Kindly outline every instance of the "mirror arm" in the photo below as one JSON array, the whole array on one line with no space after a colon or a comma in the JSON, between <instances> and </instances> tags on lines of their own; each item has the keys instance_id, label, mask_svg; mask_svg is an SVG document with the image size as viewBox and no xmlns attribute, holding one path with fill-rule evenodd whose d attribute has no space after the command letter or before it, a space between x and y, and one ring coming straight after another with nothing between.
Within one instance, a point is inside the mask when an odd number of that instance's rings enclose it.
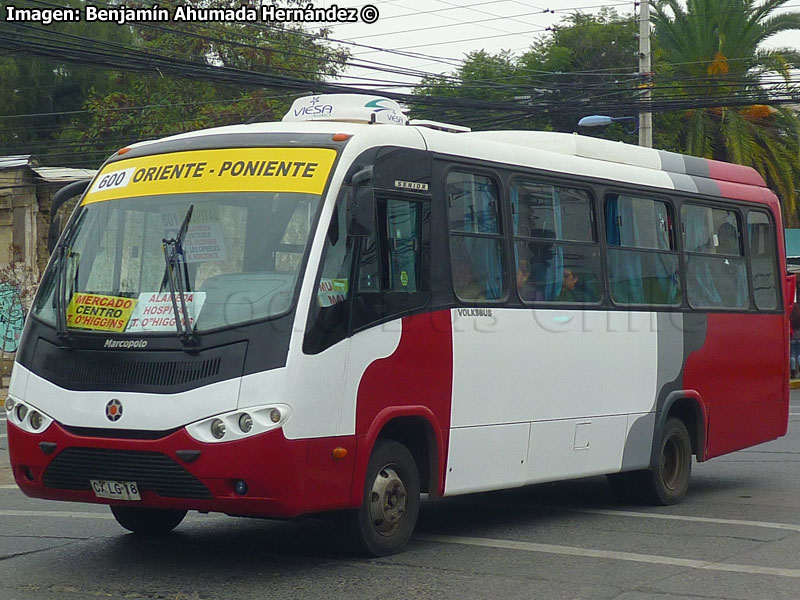
<instances>
[{"instance_id":1,"label":"mirror arm","mask_svg":"<svg viewBox=\"0 0 800 600\"><path fill-rule=\"evenodd\" d=\"M48 234L48 252L52 253L56 245L60 232L57 225L60 225L61 219L56 219L56 214L59 208L70 199L75 196L83 194L88 187L92 180L90 178L73 182L61 188L55 192L52 198L50 210L50 228Z\"/></svg>"}]
</instances>

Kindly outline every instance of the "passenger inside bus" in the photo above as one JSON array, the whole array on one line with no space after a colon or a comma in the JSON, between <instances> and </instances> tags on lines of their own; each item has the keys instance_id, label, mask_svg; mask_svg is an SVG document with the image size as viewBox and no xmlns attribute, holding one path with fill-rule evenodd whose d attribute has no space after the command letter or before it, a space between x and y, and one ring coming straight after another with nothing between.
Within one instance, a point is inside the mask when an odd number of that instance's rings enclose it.
<instances>
[{"instance_id":1,"label":"passenger inside bus","mask_svg":"<svg viewBox=\"0 0 800 600\"><path fill-rule=\"evenodd\" d=\"M563 302L589 303L597 301L597 297L594 291L591 290L584 280L583 275L576 270L571 268L563 268L563 278L561 290L557 300Z\"/></svg>"}]
</instances>

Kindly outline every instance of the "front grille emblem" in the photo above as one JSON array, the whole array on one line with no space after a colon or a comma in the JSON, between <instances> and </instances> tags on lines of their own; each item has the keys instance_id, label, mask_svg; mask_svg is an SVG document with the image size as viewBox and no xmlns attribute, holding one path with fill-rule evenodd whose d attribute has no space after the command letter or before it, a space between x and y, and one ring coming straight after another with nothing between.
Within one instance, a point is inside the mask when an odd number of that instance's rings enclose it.
<instances>
[{"instance_id":1,"label":"front grille emblem","mask_svg":"<svg viewBox=\"0 0 800 600\"><path fill-rule=\"evenodd\" d=\"M119 420L122 416L123 412L123 408L122 404L117 398L112 399L106 404L105 411L106 416L110 421L115 422Z\"/></svg>"}]
</instances>

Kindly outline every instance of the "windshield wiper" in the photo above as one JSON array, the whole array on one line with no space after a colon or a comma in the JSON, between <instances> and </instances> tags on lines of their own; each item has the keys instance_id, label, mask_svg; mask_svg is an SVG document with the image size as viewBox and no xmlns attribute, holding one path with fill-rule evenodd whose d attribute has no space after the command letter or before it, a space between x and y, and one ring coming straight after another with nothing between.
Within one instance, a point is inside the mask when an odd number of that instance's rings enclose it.
<instances>
[{"instance_id":1,"label":"windshield wiper","mask_svg":"<svg viewBox=\"0 0 800 600\"><path fill-rule=\"evenodd\" d=\"M181 226L175 237L170 239L162 239L162 247L166 264L164 278L161 289L168 282L175 317L177 333L185 345L197 341L190 321L187 307L183 293L190 291L188 268L182 245L183 239L186 234L193 211L193 203L188 209ZM178 305L178 298L180 302L180 311ZM183 271L181 267L181 261L183 265Z\"/></svg>"},{"instance_id":2,"label":"windshield wiper","mask_svg":"<svg viewBox=\"0 0 800 600\"><path fill-rule=\"evenodd\" d=\"M57 255L56 264L55 287L53 295L54 308L56 319L56 329L58 337L64 339L69 337L67 325L67 310L68 302L66 298L67 290L67 273L69 262L78 255L72 252L71 241L87 213L83 211L76 220L63 234L61 243L56 248ZM73 277L77 280L77 267Z\"/></svg>"}]
</instances>

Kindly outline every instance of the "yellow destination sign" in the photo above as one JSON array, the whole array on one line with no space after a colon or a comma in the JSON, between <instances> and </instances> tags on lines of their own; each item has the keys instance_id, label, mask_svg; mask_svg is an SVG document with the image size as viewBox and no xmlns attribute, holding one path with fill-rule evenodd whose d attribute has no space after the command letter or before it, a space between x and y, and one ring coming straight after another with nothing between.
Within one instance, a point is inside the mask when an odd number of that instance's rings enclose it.
<instances>
[{"instance_id":1,"label":"yellow destination sign","mask_svg":"<svg viewBox=\"0 0 800 600\"><path fill-rule=\"evenodd\" d=\"M138 300L130 298L93 294L84 294L76 293L72 297L67 308L67 327L87 329L100 331L119 332L124 331Z\"/></svg>"},{"instance_id":2,"label":"yellow destination sign","mask_svg":"<svg viewBox=\"0 0 800 600\"><path fill-rule=\"evenodd\" d=\"M180 193L241 191L292 192L322 194L336 156L335 150L322 148L235 148L178 152L122 160L106 165L94 181L82 203L87 204L126 197Z\"/></svg>"}]
</instances>

